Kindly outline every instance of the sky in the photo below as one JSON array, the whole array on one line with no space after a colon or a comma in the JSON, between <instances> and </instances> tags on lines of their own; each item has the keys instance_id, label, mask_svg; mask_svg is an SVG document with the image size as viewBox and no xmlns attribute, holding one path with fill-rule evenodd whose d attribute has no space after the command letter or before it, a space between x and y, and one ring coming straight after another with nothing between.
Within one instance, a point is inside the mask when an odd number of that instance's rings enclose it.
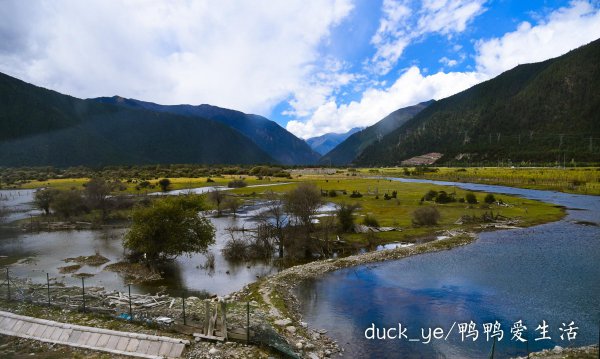
<instances>
[{"instance_id":1,"label":"sky","mask_svg":"<svg viewBox=\"0 0 600 359\"><path fill-rule=\"evenodd\" d=\"M230 0L165 1L144 0L0 0L0 71L30 83L81 98L116 95L164 104L210 104L268 117L299 137L304 138L371 125L395 110L431 99L442 99L495 76L520 64L541 61L555 57L600 38L600 0L553 1L547 0Z\"/></svg>"}]
</instances>

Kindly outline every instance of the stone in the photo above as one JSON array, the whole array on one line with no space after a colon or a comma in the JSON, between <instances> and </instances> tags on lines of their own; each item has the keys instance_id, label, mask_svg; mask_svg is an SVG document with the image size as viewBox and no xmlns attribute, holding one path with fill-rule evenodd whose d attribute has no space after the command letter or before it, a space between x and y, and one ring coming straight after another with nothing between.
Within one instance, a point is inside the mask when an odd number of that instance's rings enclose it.
<instances>
[{"instance_id":1,"label":"stone","mask_svg":"<svg viewBox=\"0 0 600 359\"><path fill-rule=\"evenodd\" d=\"M219 350L215 348L211 348L209 351L210 356L211 355L215 355L219 353Z\"/></svg>"},{"instance_id":2,"label":"stone","mask_svg":"<svg viewBox=\"0 0 600 359\"><path fill-rule=\"evenodd\" d=\"M274 324L280 326L288 326L292 321L290 319L286 318L286 319L275 320Z\"/></svg>"},{"instance_id":3,"label":"stone","mask_svg":"<svg viewBox=\"0 0 600 359\"><path fill-rule=\"evenodd\" d=\"M298 349L302 349L304 346L302 342L298 342L297 344L296 342L296 348Z\"/></svg>"},{"instance_id":4,"label":"stone","mask_svg":"<svg viewBox=\"0 0 600 359\"><path fill-rule=\"evenodd\" d=\"M294 334L296 331L296 327L292 326L288 326L286 327L286 331L287 331L292 334Z\"/></svg>"}]
</instances>

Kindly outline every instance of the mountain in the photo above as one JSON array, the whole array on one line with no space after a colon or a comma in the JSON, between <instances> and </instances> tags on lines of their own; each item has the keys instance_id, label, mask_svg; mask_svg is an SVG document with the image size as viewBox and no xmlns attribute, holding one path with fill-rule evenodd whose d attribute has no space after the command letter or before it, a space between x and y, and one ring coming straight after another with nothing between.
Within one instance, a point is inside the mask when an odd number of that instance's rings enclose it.
<instances>
[{"instance_id":1,"label":"mountain","mask_svg":"<svg viewBox=\"0 0 600 359\"><path fill-rule=\"evenodd\" d=\"M499 161L526 162L580 161L587 162L600 162L600 60L600 39L559 57L542 62L520 65L496 77L450 97L435 102L406 123L366 149L354 162L360 165L396 165L408 158L432 152L440 152L445 156L438 162L465 161L495 163Z\"/></svg>"},{"instance_id":2,"label":"mountain","mask_svg":"<svg viewBox=\"0 0 600 359\"><path fill-rule=\"evenodd\" d=\"M355 133L342 142L329 152L324 155L319 162L326 165L343 165L351 163L367 147L381 138L399 127L418 113L435 101L431 100L416 105L400 109L393 112L375 124L366 128L359 132Z\"/></svg>"},{"instance_id":3,"label":"mountain","mask_svg":"<svg viewBox=\"0 0 600 359\"><path fill-rule=\"evenodd\" d=\"M193 163L221 163L226 164L271 163L276 161L245 136L225 125L216 121L139 109L131 109L90 100L79 99L29 84L0 73L0 166L42 166L49 165L62 167L79 165L96 166L116 164Z\"/></svg>"},{"instance_id":4,"label":"mountain","mask_svg":"<svg viewBox=\"0 0 600 359\"><path fill-rule=\"evenodd\" d=\"M190 105L165 105L114 96L98 98L93 100L103 103L108 103L130 108L150 110L158 112L210 119L224 124L238 131L250 139L260 148L281 164L291 165L298 164L315 164L321 156L312 150L306 143L283 128L273 121L258 115L247 114L237 111L204 104L196 106Z\"/></svg>"},{"instance_id":5,"label":"mountain","mask_svg":"<svg viewBox=\"0 0 600 359\"><path fill-rule=\"evenodd\" d=\"M351 135L362 130L361 127L352 128L352 129L345 133L327 133L323 135L317 137L313 137L306 140L306 143L314 150L320 154L323 155L330 151L340 143L342 142Z\"/></svg>"}]
</instances>

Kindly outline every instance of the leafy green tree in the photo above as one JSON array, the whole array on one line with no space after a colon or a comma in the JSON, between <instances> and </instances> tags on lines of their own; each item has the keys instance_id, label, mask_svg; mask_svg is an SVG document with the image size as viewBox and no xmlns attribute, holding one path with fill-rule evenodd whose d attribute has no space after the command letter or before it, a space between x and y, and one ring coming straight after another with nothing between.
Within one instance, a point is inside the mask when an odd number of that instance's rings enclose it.
<instances>
[{"instance_id":1,"label":"leafy green tree","mask_svg":"<svg viewBox=\"0 0 600 359\"><path fill-rule=\"evenodd\" d=\"M476 196L473 192L469 192L465 195L465 199L468 204L477 204L478 202Z\"/></svg>"},{"instance_id":2,"label":"leafy green tree","mask_svg":"<svg viewBox=\"0 0 600 359\"><path fill-rule=\"evenodd\" d=\"M436 207L423 207L416 209L413 213L413 221L412 219L413 224L418 226L425 225L436 225L440 219L440 214Z\"/></svg>"},{"instance_id":3,"label":"leafy green tree","mask_svg":"<svg viewBox=\"0 0 600 359\"><path fill-rule=\"evenodd\" d=\"M339 228L341 232L349 232L353 230L354 224L354 213L359 206L356 204L347 204L342 202L338 206L336 213L339 224Z\"/></svg>"},{"instance_id":4,"label":"leafy green tree","mask_svg":"<svg viewBox=\"0 0 600 359\"><path fill-rule=\"evenodd\" d=\"M56 195L53 198L50 204L50 208L58 215L67 219L73 216L81 213L87 210L81 191L75 190L68 190L66 191L58 191Z\"/></svg>"},{"instance_id":5,"label":"leafy green tree","mask_svg":"<svg viewBox=\"0 0 600 359\"><path fill-rule=\"evenodd\" d=\"M51 188L41 189L36 191L34 197L34 203L35 207L43 211L47 216L50 212L50 209L52 201L59 191Z\"/></svg>"},{"instance_id":6,"label":"leafy green tree","mask_svg":"<svg viewBox=\"0 0 600 359\"><path fill-rule=\"evenodd\" d=\"M171 184L171 183L170 179L166 178L164 178L160 180L159 179L158 183L162 191L164 192L168 191Z\"/></svg>"},{"instance_id":7,"label":"leafy green tree","mask_svg":"<svg viewBox=\"0 0 600 359\"><path fill-rule=\"evenodd\" d=\"M102 210L102 218L105 219L107 218L110 204L109 201L109 197L114 186L105 180L105 179L97 177L99 178L94 178L85 184L85 189L84 191L87 202L90 208Z\"/></svg>"},{"instance_id":8,"label":"leafy green tree","mask_svg":"<svg viewBox=\"0 0 600 359\"><path fill-rule=\"evenodd\" d=\"M124 239L124 247L132 251L132 258L143 259L151 265L172 259L186 253L206 252L208 246L214 243L215 228L207 218L198 216L198 212L204 208L203 204L200 198L196 196L183 196L156 200L151 207L137 207L133 213L133 224Z\"/></svg>"},{"instance_id":9,"label":"leafy green tree","mask_svg":"<svg viewBox=\"0 0 600 359\"><path fill-rule=\"evenodd\" d=\"M317 210L321 206L322 200L320 191L314 184L304 182L299 184L296 188L287 193L285 199L285 210L295 218L302 229L304 233L304 241L303 245L306 258L311 257L310 244L310 234L313 228L312 221L312 217L317 214Z\"/></svg>"},{"instance_id":10,"label":"leafy green tree","mask_svg":"<svg viewBox=\"0 0 600 359\"><path fill-rule=\"evenodd\" d=\"M492 204L497 201L496 200L494 195L490 193L489 193L485 196L484 201L487 204Z\"/></svg>"}]
</instances>

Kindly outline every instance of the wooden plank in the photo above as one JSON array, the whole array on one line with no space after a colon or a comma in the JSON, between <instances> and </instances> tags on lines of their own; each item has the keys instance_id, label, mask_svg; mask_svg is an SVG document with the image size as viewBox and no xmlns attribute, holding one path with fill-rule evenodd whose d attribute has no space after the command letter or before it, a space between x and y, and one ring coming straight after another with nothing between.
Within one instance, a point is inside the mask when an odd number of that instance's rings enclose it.
<instances>
[{"instance_id":1,"label":"wooden plank","mask_svg":"<svg viewBox=\"0 0 600 359\"><path fill-rule=\"evenodd\" d=\"M117 345L116 350L123 351L127 348L130 338L124 337L120 337Z\"/></svg>"},{"instance_id":2,"label":"wooden plank","mask_svg":"<svg viewBox=\"0 0 600 359\"><path fill-rule=\"evenodd\" d=\"M221 342L225 341L225 339L224 337L209 335L202 334L198 333L194 333L194 337L195 337L206 340L217 341L221 341Z\"/></svg>"},{"instance_id":3,"label":"wooden plank","mask_svg":"<svg viewBox=\"0 0 600 359\"><path fill-rule=\"evenodd\" d=\"M107 347L109 340L111 337L110 335L106 334L100 334L100 336L97 343L96 342L96 346L100 348L104 348Z\"/></svg>"},{"instance_id":4,"label":"wooden plank","mask_svg":"<svg viewBox=\"0 0 600 359\"><path fill-rule=\"evenodd\" d=\"M118 343L120 338L116 336L110 336L110 337L106 346L107 349L116 350Z\"/></svg>"},{"instance_id":5,"label":"wooden plank","mask_svg":"<svg viewBox=\"0 0 600 359\"><path fill-rule=\"evenodd\" d=\"M147 354L151 343L149 340L140 340L137 350L138 353Z\"/></svg>"},{"instance_id":6,"label":"wooden plank","mask_svg":"<svg viewBox=\"0 0 600 359\"><path fill-rule=\"evenodd\" d=\"M125 350L129 352L137 352L137 349L140 343L140 340L133 338L129 340L129 343L126 349Z\"/></svg>"},{"instance_id":7,"label":"wooden plank","mask_svg":"<svg viewBox=\"0 0 600 359\"><path fill-rule=\"evenodd\" d=\"M93 347L97 347L97 343L99 340L101 336L101 334L97 333L90 333L90 335L88 339L85 343L85 345Z\"/></svg>"},{"instance_id":8,"label":"wooden plank","mask_svg":"<svg viewBox=\"0 0 600 359\"><path fill-rule=\"evenodd\" d=\"M152 341L147 352L149 354L153 354L157 355L161 345L161 342L156 341Z\"/></svg>"},{"instance_id":9,"label":"wooden plank","mask_svg":"<svg viewBox=\"0 0 600 359\"><path fill-rule=\"evenodd\" d=\"M177 358L181 356L185 347L185 345L183 344L174 344L173 343L171 351L165 356L172 358Z\"/></svg>"}]
</instances>

